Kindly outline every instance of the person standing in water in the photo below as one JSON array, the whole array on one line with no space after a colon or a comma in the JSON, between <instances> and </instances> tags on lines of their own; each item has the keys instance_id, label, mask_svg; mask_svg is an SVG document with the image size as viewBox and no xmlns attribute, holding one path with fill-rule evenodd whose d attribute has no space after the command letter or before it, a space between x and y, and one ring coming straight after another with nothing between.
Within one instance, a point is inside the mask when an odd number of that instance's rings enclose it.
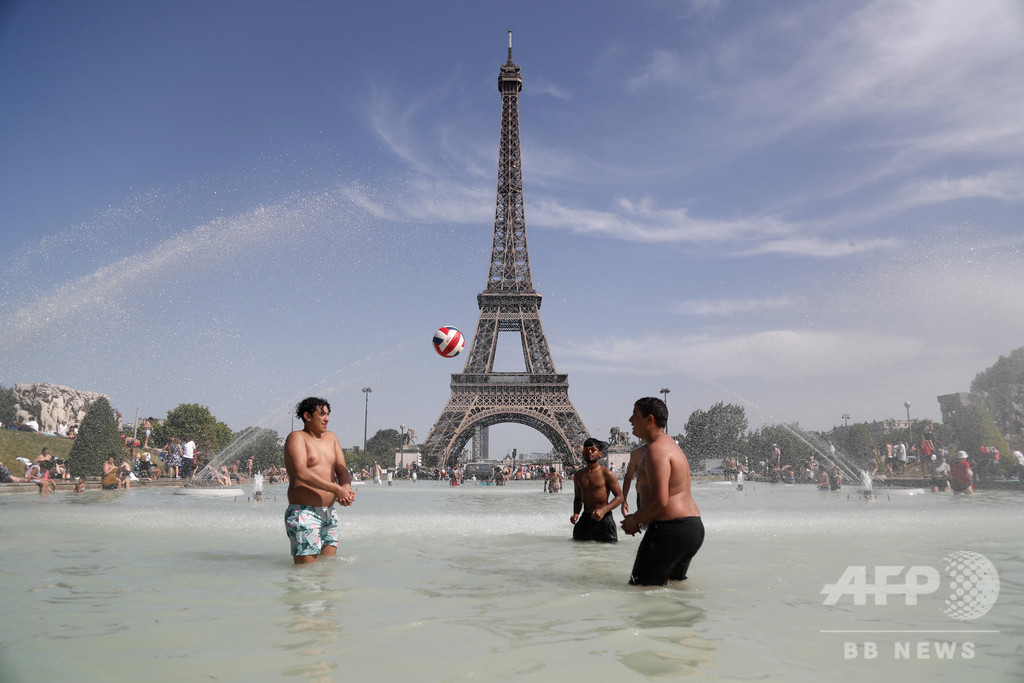
<instances>
[{"instance_id":1,"label":"person standing in water","mask_svg":"<svg viewBox=\"0 0 1024 683\"><path fill-rule=\"evenodd\" d=\"M351 479L340 444L335 434L327 430L330 414L330 404L323 398L309 397L297 404L296 415L303 421L303 429L291 432L286 440L284 450L285 466L288 476L288 505L285 515L286 531L290 541L293 560L296 565L314 562L321 556L336 556L338 547L338 517L333 503L349 506L354 502L355 494L351 487Z\"/></svg>"},{"instance_id":2,"label":"person standing in water","mask_svg":"<svg viewBox=\"0 0 1024 683\"><path fill-rule=\"evenodd\" d=\"M586 467L575 472L573 476L575 494L573 506L574 513L569 520L574 524L573 539L579 541L596 541L610 543L618 542L617 531L612 511L622 503L624 498L617 479L613 473L599 463L604 451L604 444L597 439L589 438L583 444L583 455ZM609 502L609 494L613 498Z\"/></svg>"},{"instance_id":3,"label":"person standing in water","mask_svg":"<svg viewBox=\"0 0 1024 683\"><path fill-rule=\"evenodd\" d=\"M703 544L704 530L699 509L692 497L690 469L687 458L674 439L665 432L669 412L663 401L653 396L636 401L630 420L633 434L648 444L636 467L636 488L643 505L637 512L624 517L621 527L626 534L635 535L646 525L646 531L638 549L630 578L630 585L665 585L669 581L685 580L690 562Z\"/></svg>"}]
</instances>

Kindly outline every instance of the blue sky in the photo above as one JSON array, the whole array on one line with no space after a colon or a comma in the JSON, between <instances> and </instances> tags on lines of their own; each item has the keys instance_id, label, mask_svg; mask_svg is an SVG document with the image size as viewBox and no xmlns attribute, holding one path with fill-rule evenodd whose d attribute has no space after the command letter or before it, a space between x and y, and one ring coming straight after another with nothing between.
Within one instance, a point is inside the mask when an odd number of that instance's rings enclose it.
<instances>
[{"instance_id":1,"label":"blue sky","mask_svg":"<svg viewBox=\"0 0 1024 683\"><path fill-rule=\"evenodd\" d=\"M1024 5L1009 0L844 2L660 1L626 3L54 2L6 2L0 12L0 222L5 254L0 270L0 384L49 381L108 394L122 413L161 416L181 402L201 402L236 430L256 423L285 433L293 403L309 393L327 396L342 444L361 444L367 385L369 431L406 424L423 440L449 398L449 377L465 359L443 360L429 346L434 328L449 323L472 335L486 278L494 211L500 102L496 81L512 28L514 59L523 69L520 109L527 227L534 284L544 298L541 314L557 368L569 374L571 398L593 435L626 427L633 400L668 387L671 420L678 431L691 412L724 401L745 406L751 426L792 421L812 429L905 416L939 418L936 395L967 390L974 375L1024 343L1023 205L1024 201ZM491 455L548 449L543 438L523 426L493 428ZM500 365L515 370L515 341L502 338Z\"/></svg>"}]
</instances>

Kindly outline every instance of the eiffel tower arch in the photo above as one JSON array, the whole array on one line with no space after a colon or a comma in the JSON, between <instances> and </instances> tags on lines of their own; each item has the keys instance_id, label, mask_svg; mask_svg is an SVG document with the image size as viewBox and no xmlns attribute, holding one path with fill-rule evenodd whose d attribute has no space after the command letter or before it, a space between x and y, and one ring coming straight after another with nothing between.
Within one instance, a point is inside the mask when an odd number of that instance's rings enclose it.
<instances>
[{"instance_id":1,"label":"eiffel tower arch","mask_svg":"<svg viewBox=\"0 0 1024 683\"><path fill-rule=\"evenodd\" d=\"M579 448L589 434L568 395L568 375L557 373L540 319L541 295L533 288L526 238L519 131L518 96L523 84L519 66L513 63L510 30L507 62L499 68L498 87L502 100L496 209L489 273L485 290L476 296L481 313L462 373L451 375L451 396L425 441L432 461L444 468L458 456L472 437L475 460L486 452L487 428L498 423L519 423L537 430L550 441L556 454L566 464L579 463ZM525 368L524 372L495 372L494 365L500 332L519 332Z\"/></svg>"}]
</instances>

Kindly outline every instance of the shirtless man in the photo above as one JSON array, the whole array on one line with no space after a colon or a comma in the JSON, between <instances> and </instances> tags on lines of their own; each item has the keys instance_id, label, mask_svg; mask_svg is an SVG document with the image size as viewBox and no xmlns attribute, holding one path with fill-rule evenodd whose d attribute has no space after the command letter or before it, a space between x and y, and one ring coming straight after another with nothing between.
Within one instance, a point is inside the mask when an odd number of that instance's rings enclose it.
<instances>
[{"instance_id":1,"label":"shirtless man","mask_svg":"<svg viewBox=\"0 0 1024 683\"><path fill-rule=\"evenodd\" d=\"M336 556L338 546L338 516L333 506L336 501L347 507L353 503L355 495L350 485L351 479L340 444L335 434L327 430L330 414L330 404L322 398L308 397L298 404L296 414L303 422L303 429L289 433L284 446L285 466L289 479L288 494L289 505L286 510L285 523L295 565L314 562L321 556Z\"/></svg>"},{"instance_id":2,"label":"shirtless man","mask_svg":"<svg viewBox=\"0 0 1024 683\"><path fill-rule=\"evenodd\" d=\"M612 472L599 463L603 454L604 444L597 439L589 438L584 442L583 453L586 467L575 472L573 477L575 493L573 507L574 513L569 520L574 524L573 539L579 541L596 541L610 543L617 542L617 532L612 511L622 503L624 498L617 479ZM608 500L610 493L613 500Z\"/></svg>"},{"instance_id":3,"label":"shirtless man","mask_svg":"<svg viewBox=\"0 0 1024 683\"><path fill-rule=\"evenodd\" d=\"M704 531L699 509L692 497L690 471L687 458L676 442L665 431L669 414L663 400L648 396L636 401L630 421L633 434L648 444L646 451L639 458L636 469L636 488L643 505L641 509L623 519L621 526L625 534L634 535L645 525L647 529L639 546L630 578L630 585L666 585L669 580L677 581L685 579L690 562L703 543Z\"/></svg>"}]
</instances>

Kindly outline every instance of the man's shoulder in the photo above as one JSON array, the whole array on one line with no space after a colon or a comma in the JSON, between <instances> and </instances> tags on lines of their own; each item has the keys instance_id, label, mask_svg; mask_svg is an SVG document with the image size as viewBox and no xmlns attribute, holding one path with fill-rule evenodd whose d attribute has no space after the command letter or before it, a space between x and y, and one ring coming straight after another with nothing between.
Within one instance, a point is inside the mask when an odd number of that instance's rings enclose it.
<instances>
[{"instance_id":1,"label":"man's shoulder","mask_svg":"<svg viewBox=\"0 0 1024 683\"><path fill-rule=\"evenodd\" d=\"M648 452L652 454L663 454L667 455L677 453L681 455L683 452L678 443L670 436L665 432L648 445Z\"/></svg>"}]
</instances>

